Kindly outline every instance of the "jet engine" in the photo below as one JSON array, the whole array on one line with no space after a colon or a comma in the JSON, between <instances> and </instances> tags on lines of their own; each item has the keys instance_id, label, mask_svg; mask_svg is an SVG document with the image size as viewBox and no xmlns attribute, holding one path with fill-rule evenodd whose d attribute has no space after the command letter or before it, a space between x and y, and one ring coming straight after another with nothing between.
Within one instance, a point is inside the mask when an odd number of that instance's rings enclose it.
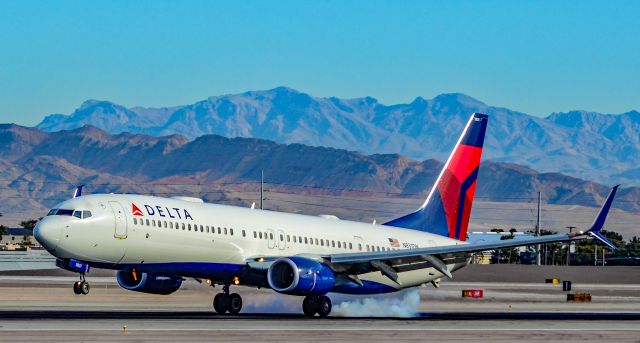
<instances>
[{"instance_id":1,"label":"jet engine","mask_svg":"<svg viewBox=\"0 0 640 343\"><path fill-rule=\"evenodd\" d=\"M146 293L167 295L177 291L181 285L183 279L179 277L145 273L138 273L135 271L117 271L116 278L121 287L128 290Z\"/></svg>"},{"instance_id":2,"label":"jet engine","mask_svg":"<svg viewBox=\"0 0 640 343\"><path fill-rule=\"evenodd\" d=\"M306 257L284 257L277 260L269 267L267 275L269 286L277 292L292 295L323 295L332 290L335 284L335 277L333 271L326 265L320 262L307 258Z\"/></svg>"}]
</instances>

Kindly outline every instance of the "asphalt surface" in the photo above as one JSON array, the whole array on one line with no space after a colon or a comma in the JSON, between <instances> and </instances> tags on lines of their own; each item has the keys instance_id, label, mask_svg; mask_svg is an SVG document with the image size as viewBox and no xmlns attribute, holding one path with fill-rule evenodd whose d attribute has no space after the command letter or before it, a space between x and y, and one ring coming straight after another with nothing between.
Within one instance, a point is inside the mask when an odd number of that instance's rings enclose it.
<instances>
[{"instance_id":1,"label":"asphalt surface","mask_svg":"<svg viewBox=\"0 0 640 343\"><path fill-rule=\"evenodd\" d=\"M243 295L244 304L243 313L237 316L217 315L211 310L211 300L220 289L188 280L178 292L167 296L144 294L121 289L111 275L88 276L92 286L91 294L85 296L72 294L71 285L76 278L73 274L41 276L33 275L0 275L0 341L25 342L54 341L150 341L317 342L349 342L430 341L439 340L479 342L534 342L547 341L640 342L640 284L573 283L573 291L592 293L592 303L568 303L561 286L535 282L443 282L438 290L430 286L390 295L375 297L356 297L332 296L334 310L329 318L305 318L301 313L301 298L281 295L268 290L239 288L231 289ZM461 298L462 289L483 289L483 299Z\"/></svg>"}]
</instances>

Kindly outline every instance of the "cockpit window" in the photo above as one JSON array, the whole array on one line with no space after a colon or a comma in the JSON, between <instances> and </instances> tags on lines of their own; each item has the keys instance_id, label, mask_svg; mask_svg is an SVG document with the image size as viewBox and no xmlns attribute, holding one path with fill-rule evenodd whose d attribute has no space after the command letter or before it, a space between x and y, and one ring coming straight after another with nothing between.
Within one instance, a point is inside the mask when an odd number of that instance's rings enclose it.
<instances>
[{"instance_id":1,"label":"cockpit window","mask_svg":"<svg viewBox=\"0 0 640 343\"><path fill-rule=\"evenodd\" d=\"M74 210L66 209L58 209L56 213L56 215L67 216L71 216L73 214Z\"/></svg>"},{"instance_id":2,"label":"cockpit window","mask_svg":"<svg viewBox=\"0 0 640 343\"><path fill-rule=\"evenodd\" d=\"M53 215L66 216L73 216L79 219L83 219L90 218L92 215L91 211L83 210L60 209L59 209L51 209L47 215L49 216Z\"/></svg>"}]
</instances>

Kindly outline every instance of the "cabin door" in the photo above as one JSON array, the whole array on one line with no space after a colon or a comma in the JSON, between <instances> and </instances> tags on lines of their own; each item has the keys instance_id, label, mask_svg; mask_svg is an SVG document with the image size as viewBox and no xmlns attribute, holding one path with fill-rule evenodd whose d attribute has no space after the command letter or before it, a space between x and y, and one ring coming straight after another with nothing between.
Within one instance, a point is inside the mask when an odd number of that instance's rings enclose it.
<instances>
[{"instance_id":1,"label":"cabin door","mask_svg":"<svg viewBox=\"0 0 640 343\"><path fill-rule=\"evenodd\" d=\"M113 213L115 222L115 226L114 237L119 239L123 239L127 237L127 224L124 210L122 206L119 202L109 201L109 204Z\"/></svg>"}]
</instances>

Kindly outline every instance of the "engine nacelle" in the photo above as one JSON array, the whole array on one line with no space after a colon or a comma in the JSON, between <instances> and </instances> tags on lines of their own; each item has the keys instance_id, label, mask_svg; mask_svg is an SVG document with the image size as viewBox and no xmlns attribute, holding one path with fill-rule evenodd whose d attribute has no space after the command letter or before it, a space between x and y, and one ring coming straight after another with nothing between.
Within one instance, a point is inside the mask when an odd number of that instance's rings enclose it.
<instances>
[{"instance_id":1,"label":"engine nacelle","mask_svg":"<svg viewBox=\"0 0 640 343\"><path fill-rule=\"evenodd\" d=\"M334 288L335 282L335 277L333 272L329 267L324 264L308 258L294 256L278 259L270 266L267 274L269 286L277 292L292 295L305 295L314 294L319 295L328 293Z\"/></svg>"},{"instance_id":2,"label":"engine nacelle","mask_svg":"<svg viewBox=\"0 0 640 343\"><path fill-rule=\"evenodd\" d=\"M146 293L168 295L178 290L182 282L182 278L178 277L161 275L146 273L138 273L131 271L117 271L116 278L121 287L128 290Z\"/></svg>"}]
</instances>

